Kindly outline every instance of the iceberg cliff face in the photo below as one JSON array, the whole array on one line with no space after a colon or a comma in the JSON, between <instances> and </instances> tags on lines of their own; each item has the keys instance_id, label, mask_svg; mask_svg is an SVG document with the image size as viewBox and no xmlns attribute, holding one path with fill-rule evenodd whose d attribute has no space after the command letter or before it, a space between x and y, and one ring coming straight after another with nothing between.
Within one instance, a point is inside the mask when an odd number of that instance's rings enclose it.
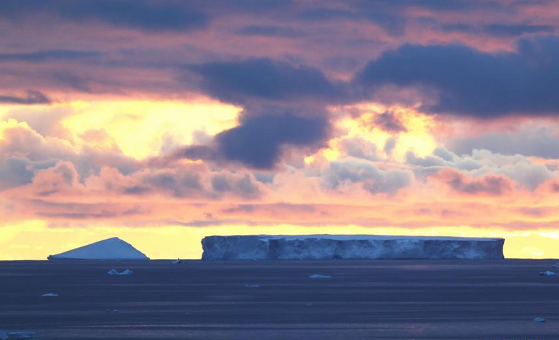
<instances>
[{"instance_id":1,"label":"iceberg cliff face","mask_svg":"<svg viewBox=\"0 0 559 340\"><path fill-rule=\"evenodd\" d=\"M258 235L248 236L213 236L205 237L202 241L203 251L202 260L294 260L317 259L504 259L503 252L504 239L494 238L427 237L398 236L350 235L308 235L302 236Z\"/></svg>"}]
</instances>

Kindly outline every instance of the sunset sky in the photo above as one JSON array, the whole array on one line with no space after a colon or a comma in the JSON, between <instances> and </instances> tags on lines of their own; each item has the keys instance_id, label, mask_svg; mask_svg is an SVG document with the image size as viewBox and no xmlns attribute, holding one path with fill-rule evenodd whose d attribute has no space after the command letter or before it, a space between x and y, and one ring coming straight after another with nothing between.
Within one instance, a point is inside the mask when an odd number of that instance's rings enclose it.
<instances>
[{"instance_id":1,"label":"sunset sky","mask_svg":"<svg viewBox=\"0 0 559 340\"><path fill-rule=\"evenodd\" d=\"M152 258L200 258L202 236L220 234L378 234L504 237L506 257L529 258L559 258L559 25L559 1L489 0L296 1L282 0L202 0L196 1L98 0L1 0L0 5L0 259L38 259L108 237L122 237Z\"/></svg>"}]
</instances>

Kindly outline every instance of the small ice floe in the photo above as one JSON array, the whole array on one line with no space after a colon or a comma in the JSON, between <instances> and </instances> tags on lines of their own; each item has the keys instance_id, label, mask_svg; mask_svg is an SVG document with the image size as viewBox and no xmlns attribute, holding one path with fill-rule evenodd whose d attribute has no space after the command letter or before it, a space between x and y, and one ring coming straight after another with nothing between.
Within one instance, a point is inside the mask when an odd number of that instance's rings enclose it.
<instances>
[{"instance_id":1,"label":"small ice floe","mask_svg":"<svg viewBox=\"0 0 559 340\"><path fill-rule=\"evenodd\" d=\"M539 273L540 276L554 276L558 274L554 272L547 270L549 271L544 271Z\"/></svg>"},{"instance_id":2,"label":"small ice floe","mask_svg":"<svg viewBox=\"0 0 559 340\"><path fill-rule=\"evenodd\" d=\"M55 293L46 293L41 296L43 297L58 297L59 295Z\"/></svg>"},{"instance_id":3,"label":"small ice floe","mask_svg":"<svg viewBox=\"0 0 559 340\"><path fill-rule=\"evenodd\" d=\"M314 274L314 275L310 275L309 278L310 279L330 279L333 277L328 275Z\"/></svg>"},{"instance_id":4,"label":"small ice floe","mask_svg":"<svg viewBox=\"0 0 559 340\"><path fill-rule=\"evenodd\" d=\"M559 261L557 264L556 262L553 266L553 267L558 268L559 268Z\"/></svg>"},{"instance_id":5,"label":"small ice floe","mask_svg":"<svg viewBox=\"0 0 559 340\"><path fill-rule=\"evenodd\" d=\"M537 317L532 321L539 323L543 323L547 321L542 317Z\"/></svg>"},{"instance_id":6,"label":"small ice floe","mask_svg":"<svg viewBox=\"0 0 559 340\"><path fill-rule=\"evenodd\" d=\"M128 269L127 269L121 272L119 272L115 269L110 269L108 272L109 275L130 275L134 272Z\"/></svg>"},{"instance_id":7,"label":"small ice floe","mask_svg":"<svg viewBox=\"0 0 559 340\"><path fill-rule=\"evenodd\" d=\"M175 264L180 264L183 262L179 259L175 259L177 260L173 260L172 263Z\"/></svg>"},{"instance_id":8,"label":"small ice floe","mask_svg":"<svg viewBox=\"0 0 559 340\"><path fill-rule=\"evenodd\" d=\"M258 284L245 284L245 287L248 288L260 288L260 285Z\"/></svg>"},{"instance_id":9,"label":"small ice floe","mask_svg":"<svg viewBox=\"0 0 559 340\"><path fill-rule=\"evenodd\" d=\"M0 330L0 340L17 339L29 339L34 338L35 334L34 332L24 331L18 331L14 332L4 331Z\"/></svg>"}]
</instances>

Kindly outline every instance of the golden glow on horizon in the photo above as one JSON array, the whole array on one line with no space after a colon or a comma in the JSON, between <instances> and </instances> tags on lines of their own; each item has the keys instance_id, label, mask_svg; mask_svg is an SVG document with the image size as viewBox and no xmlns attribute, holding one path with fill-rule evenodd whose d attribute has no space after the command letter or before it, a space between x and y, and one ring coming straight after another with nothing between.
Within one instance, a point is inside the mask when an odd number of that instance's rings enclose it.
<instances>
[{"instance_id":1,"label":"golden glow on horizon","mask_svg":"<svg viewBox=\"0 0 559 340\"><path fill-rule=\"evenodd\" d=\"M35 117L40 118L41 115L51 115L53 121L61 117L61 125L72 135L69 141L78 146L85 145L109 149L116 145L126 155L138 159L158 155L164 148L195 143L193 136L195 132L211 136L237 125L237 119L242 108L214 101L202 99L198 101L185 102L177 101L121 100L103 100L88 102L76 101L26 107L24 112L18 105L0 105L0 140L4 129L17 126L30 126L27 122L6 118L15 115L24 113L26 118ZM68 139L69 135L63 135L61 139Z\"/></svg>"},{"instance_id":2,"label":"golden glow on horizon","mask_svg":"<svg viewBox=\"0 0 559 340\"><path fill-rule=\"evenodd\" d=\"M194 143L193 134L197 131L201 131L210 136L237 125L237 118L241 108L216 102L205 101L197 102L159 101L143 101L121 100L119 101L75 102L67 104L77 113L62 121L62 125L78 137L87 140L86 142L108 147L112 140L126 155L139 159L159 154L166 143L170 143L174 146ZM104 130L109 140L95 140L95 133L91 139L87 132Z\"/></svg>"},{"instance_id":3,"label":"golden glow on horizon","mask_svg":"<svg viewBox=\"0 0 559 340\"><path fill-rule=\"evenodd\" d=\"M337 160L343 156L339 145L345 138L359 138L376 145L381 149L385 146L389 139L397 134L397 142L393 150L391 155L396 161L403 162L406 160L406 154L411 150L417 157L424 157L432 154L437 145L436 141L431 132L435 124L433 118L418 112L412 109L398 106L392 107L386 107L379 104L371 103L366 103L353 106L344 110L355 109L362 113L356 118L346 115L336 123L336 128L341 131L344 131L342 136L330 140L328 147L318 152L329 161ZM374 121L377 116L386 112L391 112L399 119L406 130L395 134L374 127ZM316 159L316 157L310 156L305 159L305 164L312 164Z\"/></svg>"},{"instance_id":4,"label":"golden glow on horizon","mask_svg":"<svg viewBox=\"0 0 559 340\"><path fill-rule=\"evenodd\" d=\"M559 250L556 245L558 233L546 231L520 231L510 232L503 230L477 229L465 226L461 227L408 229L388 227L384 228L366 228L354 225L344 226L325 226L305 227L290 225L268 226L244 226L240 225L207 227L201 228L177 226L143 227L129 227L90 226L85 228L48 227L46 222L39 220L32 220L0 227L0 260L21 260L25 259L44 260L49 255L58 253L111 237L120 237L133 245L152 259L170 259L174 258L199 259L202 253L201 240L204 236L215 235L280 234L358 234L447 236L468 237L501 237L506 239L504 252L506 258L559 258Z\"/></svg>"}]
</instances>

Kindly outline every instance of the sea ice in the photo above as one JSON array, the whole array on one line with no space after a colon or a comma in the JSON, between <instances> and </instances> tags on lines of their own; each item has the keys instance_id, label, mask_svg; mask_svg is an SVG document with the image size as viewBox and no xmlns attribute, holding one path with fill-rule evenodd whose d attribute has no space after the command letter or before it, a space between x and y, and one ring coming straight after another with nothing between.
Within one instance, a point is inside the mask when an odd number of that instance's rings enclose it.
<instances>
[{"instance_id":1,"label":"sea ice","mask_svg":"<svg viewBox=\"0 0 559 340\"><path fill-rule=\"evenodd\" d=\"M108 272L109 275L130 275L134 272L128 269L127 269L121 272L119 272L115 269L110 269Z\"/></svg>"},{"instance_id":2,"label":"sea ice","mask_svg":"<svg viewBox=\"0 0 559 340\"><path fill-rule=\"evenodd\" d=\"M47 258L50 260L150 260L147 256L133 247L132 245L116 237L114 237L71 250L55 255L51 255Z\"/></svg>"},{"instance_id":3,"label":"sea ice","mask_svg":"<svg viewBox=\"0 0 559 340\"><path fill-rule=\"evenodd\" d=\"M331 279L332 277L332 276L317 274L313 274L315 275L311 275L310 274L309 279Z\"/></svg>"}]
</instances>

